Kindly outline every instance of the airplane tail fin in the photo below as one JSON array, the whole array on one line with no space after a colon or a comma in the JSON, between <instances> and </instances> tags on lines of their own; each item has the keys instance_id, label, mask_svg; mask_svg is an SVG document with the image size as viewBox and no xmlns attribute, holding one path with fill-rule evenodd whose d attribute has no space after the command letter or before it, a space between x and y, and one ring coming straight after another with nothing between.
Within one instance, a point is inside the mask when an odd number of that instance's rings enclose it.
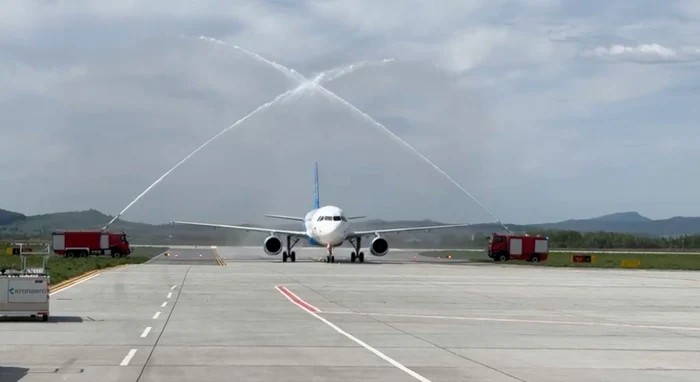
<instances>
[{"instance_id":1,"label":"airplane tail fin","mask_svg":"<svg viewBox=\"0 0 700 382\"><path fill-rule=\"evenodd\" d=\"M315 162L314 173L314 208L318 209L320 206L319 185L318 164L319 163Z\"/></svg>"}]
</instances>

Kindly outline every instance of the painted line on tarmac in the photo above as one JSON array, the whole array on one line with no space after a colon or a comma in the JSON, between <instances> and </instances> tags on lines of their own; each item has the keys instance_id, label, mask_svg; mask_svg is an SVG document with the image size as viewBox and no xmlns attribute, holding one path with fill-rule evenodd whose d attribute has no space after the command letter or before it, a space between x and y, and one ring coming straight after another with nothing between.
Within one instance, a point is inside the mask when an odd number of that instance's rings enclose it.
<instances>
[{"instance_id":1,"label":"painted line on tarmac","mask_svg":"<svg viewBox=\"0 0 700 382\"><path fill-rule=\"evenodd\" d=\"M376 355L400 370L410 375L420 382L431 382L431 381L383 353L343 330L326 319L318 315L319 310L300 299L285 287L277 285L275 288L290 301L299 307L303 310L332 328L339 333L363 347ZM309 307L314 308L317 312L312 311Z\"/></svg>"},{"instance_id":2,"label":"painted line on tarmac","mask_svg":"<svg viewBox=\"0 0 700 382\"><path fill-rule=\"evenodd\" d=\"M218 265L223 266L227 266L227 263L221 257L217 247L215 246L211 246L212 251L214 255L216 261Z\"/></svg>"},{"instance_id":3,"label":"painted line on tarmac","mask_svg":"<svg viewBox=\"0 0 700 382\"><path fill-rule=\"evenodd\" d=\"M157 312L156 312L152 318L155 319L156 319L160 316L161 312L159 311Z\"/></svg>"},{"instance_id":4,"label":"painted line on tarmac","mask_svg":"<svg viewBox=\"0 0 700 382\"><path fill-rule=\"evenodd\" d=\"M165 302L163 302L161 306L162 307L166 307L167 303L167 301Z\"/></svg>"},{"instance_id":5,"label":"painted line on tarmac","mask_svg":"<svg viewBox=\"0 0 700 382\"><path fill-rule=\"evenodd\" d=\"M120 366L128 366L129 363L138 350L136 349L131 349L125 357L120 364Z\"/></svg>"},{"instance_id":6,"label":"painted line on tarmac","mask_svg":"<svg viewBox=\"0 0 700 382\"><path fill-rule=\"evenodd\" d=\"M428 315L402 314L380 313L350 312L330 311L324 311L323 314L336 315L352 315L375 316L413 318L436 319L452 320L498 322L525 323L555 325L588 326L620 327L629 328L654 329L700 331L700 327L692 327L657 325L631 324L621 323L611 323L593 322L571 321L537 320L525 319L492 318L488 317L474 317L452 316Z\"/></svg>"},{"instance_id":7,"label":"painted line on tarmac","mask_svg":"<svg viewBox=\"0 0 700 382\"><path fill-rule=\"evenodd\" d=\"M322 312L317 308L301 299L288 289L283 286L276 286L276 289L288 298L288 299L301 308L311 313L317 313Z\"/></svg>"},{"instance_id":8,"label":"painted line on tarmac","mask_svg":"<svg viewBox=\"0 0 700 382\"><path fill-rule=\"evenodd\" d=\"M170 292L167 294L167 298L170 299L172 296L172 292Z\"/></svg>"},{"instance_id":9,"label":"painted line on tarmac","mask_svg":"<svg viewBox=\"0 0 700 382\"><path fill-rule=\"evenodd\" d=\"M101 274L108 271L129 266L128 264L112 267L89 271L83 274L78 276L61 282L57 284L49 286L49 295L53 295L89 280L100 275Z\"/></svg>"},{"instance_id":10,"label":"painted line on tarmac","mask_svg":"<svg viewBox=\"0 0 700 382\"><path fill-rule=\"evenodd\" d=\"M141 335L141 338L145 338L149 333L151 331L152 327L147 327L143 332Z\"/></svg>"}]
</instances>

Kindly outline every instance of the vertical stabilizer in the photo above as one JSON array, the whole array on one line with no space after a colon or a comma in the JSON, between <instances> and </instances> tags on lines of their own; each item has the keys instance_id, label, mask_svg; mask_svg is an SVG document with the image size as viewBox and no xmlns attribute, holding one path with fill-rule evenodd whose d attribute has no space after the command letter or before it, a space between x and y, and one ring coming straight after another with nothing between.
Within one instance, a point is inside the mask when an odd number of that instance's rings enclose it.
<instances>
[{"instance_id":1,"label":"vertical stabilizer","mask_svg":"<svg viewBox=\"0 0 700 382\"><path fill-rule=\"evenodd\" d=\"M314 208L316 209L320 208L319 184L318 166L318 162L315 162L314 173Z\"/></svg>"}]
</instances>

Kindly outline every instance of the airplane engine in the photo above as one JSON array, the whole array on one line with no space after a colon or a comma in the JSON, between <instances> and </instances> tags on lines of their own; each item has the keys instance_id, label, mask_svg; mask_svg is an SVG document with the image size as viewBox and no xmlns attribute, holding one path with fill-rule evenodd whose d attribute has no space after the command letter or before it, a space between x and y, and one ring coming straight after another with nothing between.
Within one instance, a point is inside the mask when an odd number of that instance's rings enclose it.
<instances>
[{"instance_id":1,"label":"airplane engine","mask_svg":"<svg viewBox=\"0 0 700 382\"><path fill-rule=\"evenodd\" d=\"M387 254L389 250L389 246L387 241L383 238L379 237L375 237L371 242L369 248L371 253L375 256L383 256Z\"/></svg>"},{"instance_id":2,"label":"airplane engine","mask_svg":"<svg viewBox=\"0 0 700 382\"><path fill-rule=\"evenodd\" d=\"M265 239L263 247L266 254L271 255L277 255L281 252L282 248L282 243L280 239L275 236L269 236L269 237Z\"/></svg>"}]
</instances>

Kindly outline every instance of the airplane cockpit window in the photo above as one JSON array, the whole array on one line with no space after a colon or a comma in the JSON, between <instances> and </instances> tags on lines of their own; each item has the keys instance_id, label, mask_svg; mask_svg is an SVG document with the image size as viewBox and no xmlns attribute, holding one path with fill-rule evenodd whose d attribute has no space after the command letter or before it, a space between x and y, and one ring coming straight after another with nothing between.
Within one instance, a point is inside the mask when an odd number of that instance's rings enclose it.
<instances>
[{"instance_id":1,"label":"airplane cockpit window","mask_svg":"<svg viewBox=\"0 0 700 382\"><path fill-rule=\"evenodd\" d=\"M336 221L341 221L341 217L339 216L333 216L333 220Z\"/></svg>"},{"instance_id":2,"label":"airplane cockpit window","mask_svg":"<svg viewBox=\"0 0 700 382\"><path fill-rule=\"evenodd\" d=\"M330 216L324 216L324 220L327 221L332 221L332 217Z\"/></svg>"},{"instance_id":3,"label":"airplane cockpit window","mask_svg":"<svg viewBox=\"0 0 700 382\"><path fill-rule=\"evenodd\" d=\"M347 222L347 220L345 216L341 216L341 220L345 222Z\"/></svg>"},{"instance_id":4,"label":"airplane cockpit window","mask_svg":"<svg viewBox=\"0 0 700 382\"><path fill-rule=\"evenodd\" d=\"M322 216L321 216L316 220L318 221L322 221L324 217Z\"/></svg>"}]
</instances>

